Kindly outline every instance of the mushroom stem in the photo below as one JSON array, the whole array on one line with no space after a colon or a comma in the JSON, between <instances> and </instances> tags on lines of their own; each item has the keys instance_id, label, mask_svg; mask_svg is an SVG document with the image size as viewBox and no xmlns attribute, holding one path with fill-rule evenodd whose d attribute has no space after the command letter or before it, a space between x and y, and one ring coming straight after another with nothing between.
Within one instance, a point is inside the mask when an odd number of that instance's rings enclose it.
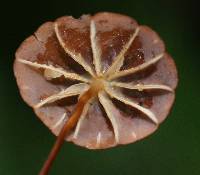
<instances>
[{"instance_id":1,"label":"mushroom stem","mask_svg":"<svg viewBox=\"0 0 200 175\"><path fill-rule=\"evenodd\" d=\"M91 86L91 88L87 91L80 97L76 107L75 111L64 125L60 132L54 145L50 153L39 174L40 175L47 175L51 166L59 151L62 145L67 134L74 128L78 121L83 111L85 105L92 97L97 96L98 92L100 89L95 86Z\"/></svg>"}]
</instances>

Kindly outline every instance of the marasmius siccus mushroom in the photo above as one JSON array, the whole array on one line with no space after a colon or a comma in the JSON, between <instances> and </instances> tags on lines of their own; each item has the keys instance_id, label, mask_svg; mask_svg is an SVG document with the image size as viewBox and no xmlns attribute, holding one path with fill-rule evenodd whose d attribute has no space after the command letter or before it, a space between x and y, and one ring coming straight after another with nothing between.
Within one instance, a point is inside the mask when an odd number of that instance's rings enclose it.
<instances>
[{"instance_id":1,"label":"marasmius siccus mushroom","mask_svg":"<svg viewBox=\"0 0 200 175\"><path fill-rule=\"evenodd\" d=\"M64 140L71 141L76 144L91 149L103 149L135 142L149 135L155 131L168 114L173 103L175 95L174 91L177 85L177 73L175 64L170 55L166 53L164 43L160 38L153 30L146 26L141 26L133 19L124 15L112 13L98 13L92 16L90 15L83 15L78 20L70 16L66 16L59 18L54 22L47 22L41 25L38 30L21 44L16 53L16 57L14 65L14 71L21 95L26 103L33 108L36 114L47 127L58 137L46 163L40 173L41 175L47 174L49 168L55 156Z\"/></svg>"}]
</instances>

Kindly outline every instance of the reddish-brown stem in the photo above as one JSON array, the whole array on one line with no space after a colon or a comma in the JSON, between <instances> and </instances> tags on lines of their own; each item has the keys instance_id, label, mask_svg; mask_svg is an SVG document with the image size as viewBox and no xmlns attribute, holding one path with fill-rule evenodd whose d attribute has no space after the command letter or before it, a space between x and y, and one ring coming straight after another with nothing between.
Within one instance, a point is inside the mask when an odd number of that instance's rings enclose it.
<instances>
[{"instance_id":1,"label":"reddish-brown stem","mask_svg":"<svg viewBox=\"0 0 200 175\"><path fill-rule=\"evenodd\" d=\"M92 98L92 97L97 95L97 93L96 89L91 87L91 88L82 95L79 100L76 107L75 111L71 116L69 119L64 125L58 136L56 141L50 153L39 174L40 175L47 175L51 166L59 151L64 141L64 139L71 129L73 129L78 121L78 120L80 117L84 107L87 101Z\"/></svg>"}]
</instances>

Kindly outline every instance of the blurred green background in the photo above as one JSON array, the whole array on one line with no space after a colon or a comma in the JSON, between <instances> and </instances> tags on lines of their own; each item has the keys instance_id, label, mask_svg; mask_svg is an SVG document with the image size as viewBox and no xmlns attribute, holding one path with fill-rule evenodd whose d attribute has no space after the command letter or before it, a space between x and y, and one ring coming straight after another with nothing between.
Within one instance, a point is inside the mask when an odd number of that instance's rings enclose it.
<instances>
[{"instance_id":1,"label":"blurred green background","mask_svg":"<svg viewBox=\"0 0 200 175\"><path fill-rule=\"evenodd\" d=\"M36 175L39 171L55 139L55 138L49 131L37 118L30 107L23 102L18 91L12 69L15 51L19 45L25 38L31 34L44 22L65 15L72 15L78 18L81 14L94 13L100 11L106 11L119 12L133 17L141 24L148 25L158 32L165 42L168 51L172 55L176 62L179 74L179 83L176 95L176 102L167 120L162 124L157 132L149 137L137 143L111 149L100 151L92 151L81 148L69 143L65 143L51 170L51 175L76 175L80 174L103 175L113 174L118 175L196 175L200 175L200 97L200 60L199 56L200 46L199 28L200 16L198 12L198 6L193 0L183 1L167 0L169 1L150 0L140 0L136 1L132 0L81 0L49 1L4 1L4 6L1 2L0 10L1 17L0 54L0 175Z\"/></svg>"}]
</instances>

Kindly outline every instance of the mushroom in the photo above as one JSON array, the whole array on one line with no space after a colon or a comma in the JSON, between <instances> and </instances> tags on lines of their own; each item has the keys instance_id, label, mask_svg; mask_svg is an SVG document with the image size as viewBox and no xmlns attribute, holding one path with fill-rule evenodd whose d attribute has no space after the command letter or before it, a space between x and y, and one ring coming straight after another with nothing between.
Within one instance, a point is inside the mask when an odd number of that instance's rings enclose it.
<instances>
[{"instance_id":1,"label":"mushroom","mask_svg":"<svg viewBox=\"0 0 200 175\"><path fill-rule=\"evenodd\" d=\"M14 72L21 95L25 102L30 106L45 125L57 136L59 136L46 164L40 174L46 174L50 166L64 139L89 149L103 149L135 142L153 133L167 116L171 108L174 101L175 94L174 92L178 82L176 67L174 62L170 55L165 51L165 47L163 42L158 35L153 30L146 26L139 25L135 20L127 16L119 14L103 12L92 16L88 15L83 15L78 20L70 16L66 16L59 18L54 22L47 22L41 25L37 31L23 42L16 52L16 57L14 65Z\"/></svg>"}]
</instances>

